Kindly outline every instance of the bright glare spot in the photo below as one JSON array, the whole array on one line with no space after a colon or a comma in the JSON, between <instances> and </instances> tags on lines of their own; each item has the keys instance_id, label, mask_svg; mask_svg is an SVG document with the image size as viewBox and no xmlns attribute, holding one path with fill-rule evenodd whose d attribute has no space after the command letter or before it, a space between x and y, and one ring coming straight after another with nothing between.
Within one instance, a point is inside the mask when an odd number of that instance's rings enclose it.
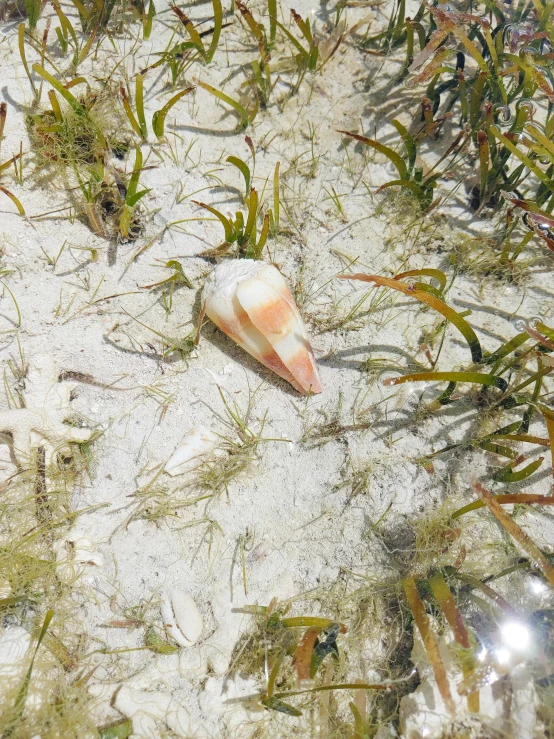
<instances>
[{"instance_id":1,"label":"bright glare spot","mask_svg":"<svg viewBox=\"0 0 554 739\"><path fill-rule=\"evenodd\" d=\"M430 735L430 729L424 726L421 730L421 735L422 737L426 737Z\"/></svg>"},{"instance_id":2,"label":"bright glare spot","mask_svg":"<svg viewBox=\"0 0 554 739\"><path fill-rule=\"evenodd\" d=\"M478 655L478 657L479 661L483 662L488 654L486 649L484 646Z\"/></svg>"},{"instance_id":3,"label":"bright glare spot","mask_svg":"<svg viewBox=\"0 0 554 739\"><path fill-rule=\"evenodd\" d=\"M509 650L504 648L499 648L501 649L496 650L496 658L500 664L508 664L510 661L510 654Z\"/></svg>"},{"instance_id":4,"label":"bright glare spot","mask_svg":"<svg viewBox=\"0 0 554 739\"><path fill-rule=\"evenodd\" d=\"M527 626L514 620L513 622L508 622L501 626L501 632L505 645L510 649L517 651L524 651L530 646L531 640L531 635Z\"/></svg>"},{"instance_id":5,"label":"bright glare spot","mask_svg":"<svg viewBox=\"0 0 554 739\"><path fill-rule=\"evenodd\" d=\"M539 595L544 593L548 589L545 583L536 577L532 577L530 581L530 589L534 594Z\"/></svg>"}]
</instances>

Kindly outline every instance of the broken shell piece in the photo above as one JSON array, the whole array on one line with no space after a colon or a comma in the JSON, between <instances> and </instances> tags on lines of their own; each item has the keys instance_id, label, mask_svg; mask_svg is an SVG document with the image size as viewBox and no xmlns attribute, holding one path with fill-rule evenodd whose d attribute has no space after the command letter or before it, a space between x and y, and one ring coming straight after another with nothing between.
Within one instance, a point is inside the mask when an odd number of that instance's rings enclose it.
<instances>
[{"instance_id":1,"label":"broken shell piece","mask_svg":"<svg viewBox=\"0 0 554 739\"><path fill-rule=\"evenodd\" d=\"M200 463L201 459L211 453L216 447L219 437L205 426L200 426L187 434L182 444L177 447L168 461L165 466L164 471L170 475L175 476L191 470L196 466L196 462Z\"/></svg>"},{"instance_id":2,"label":"broken shell piece","mask_svg":"<svg viewBox=\"0 0 554 739\"><path fill-rule=\"evenodd\" d=\"M303 322L293 297L282 275L275 266L249 259L235 259L220 263L207 278L202 295L202 304L206 314L219 328L256 359L287 381L298 391L304 393L318 393L322 391L317 367Z\"/></svg>"},{"instance_id":3,"label":"broken shell piece","mask_svg":"<svg viewBox=\"0 0 554 739\"><path fill-rule=\"evenodd\" d=\"M193 598L182 590L175 590L163 599L161 607L162 615L167 632L174 638L177 643L184 647L193 646L200 638L203 628L203 618Z\"/></svg>"}]
</instances>

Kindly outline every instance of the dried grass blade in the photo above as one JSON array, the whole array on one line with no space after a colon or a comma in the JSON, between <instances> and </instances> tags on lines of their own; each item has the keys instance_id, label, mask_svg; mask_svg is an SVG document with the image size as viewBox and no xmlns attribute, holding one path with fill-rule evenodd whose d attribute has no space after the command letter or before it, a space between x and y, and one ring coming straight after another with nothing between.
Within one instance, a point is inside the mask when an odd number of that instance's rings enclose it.
<instances>
[{"instance_id":1,"label":"dried grass blade","mask_svg":"<svg viewBox=\"0 0 554 739\"><path fill-rule=\"evenodd\" d=\"M436 381L461 382L465 382L493 386L498 388L504 392L507 388L507 382L502 378L494 375L490 375L468 372L424 372L390 378L383 381L383 384L388 386L401 384L407 382L431 382Z\"/></svg>"},{"instance_id":2,"label":"dried grass blade","mask_svg":"<svg viewBox=\"0 0 554 739\"><path fill-rule=\"evenodd\" d=\"M430 76L436 72L437 68L441 67L443 62L444 61L455 54L455 49L446 49L438 52L428 65L426 66L418 76L407 81L406 85L408 88L412 88L417 84L421 84L427 80Z\"/></svg>"},{"instance_id":3,"label":"dried grass blade","mask_svg":"<svg viewBox=\"0 0 554 739\"><path fill-rule=\"evenodd\" d=\"M475 491L480 494L485 504L497 520L516 541L533 562L540 568L550 584L554 587L554 569L545 556L533 541L521 528L502 508L500 504L491 493L478 482L474 482L472 486Z\"/></svg>"},{"instance_id":4,"label":"dried grass blade","mask_svg":"<svg viewBox=\"0 0 554 739\"><path fill-rule=\"evenodd\" d=\"M310 680L310 670L313 651L318 637L322 629L317 626L312 626L306 630L294 654L293 661L293 666L296 671L298 686L304 681Z\"/></svg>"},{"instance_id":5,"label":"dried grass blade","mask_svg":"<svg viewBox=\"0 0 554 739\"><path fill-rule=\"evenodd\" d=\"M457 328L467 341L471 352L473 362L480 363L482 359L482 350L477 336L473 330L460 314L458 313L436 297L422 290L415 289L411 286L403 283L394 279L382 277L377 275L371 275L359 273L351 275L339 275L339 279L357 280L367 282L372 282L378 285L392 288L428 305L440 313Z\"/></svg>"},{"instance_id":6,"label":"dried grass blade","mask_svg":"<svg viewBox=\"0 0 554 739\"><path fill-rule=\"evenodd\" d=\"M426 61L443 42L449 34L452 29L451 27L444 27L434 31L431 35L428 43L408 68L408 72L413 72Z\"/></svg>"},{"instance_id":7,"label":"dried grass blade","mask_svg":"<svg viewBox=\"0 0 554 739\"><path fill-rule=\"evenodd\" d=\"M516 145L505 136L494 126L489 126L489 132L496 138L517 158L552 192L554 192L554 184L550 178L527 156L520 151Z\"/></svg>"},{"instance_id":8,"label":"dried grass blade","mask_svg":"<svg viewBox=\"0 0 554 739\"><path fill-rule=\"evenodd\" d=\"M542 404L539 404L539 409L543 416L546 426L549 438L550 444L552 467L552 473L554 477L554 411Z\"/></svg>"},{"instance_id":9,"label":"dried grass blade","mask_svg":"<svg viewBox=\"0 0 554 739\"><path fill-rule=\"evenodd\" d=\"M403 585L405 593L416 624L422 638L429 661L432 666L439 691L448 710L453 714L455 710L455 706L452 697L445 667L439 651L438 643L430 625L428 617L420 597L415 580L411 576L403 580Z\"/></svg>"},{"instance_id":10,"label":"dried grass blade","mask_svg":"<svg viewBox=\"0 0 554 739\"><path fill-rule=\"evenodd\" d=\"M441 574L437 573L429 581L430 588L451 628L460 647L463 651L460 655L464 679L470 678L475 670L475 658L473 646L461 614L456 604L451 591ZM467 699L469 711L475 713L479 713L479 692L475 691L468 694Z\"/></svg>"},{"instance_id":11,"label":"dried grass blade","mask_svg":"<svg viewBox=\"0 0 554 739\"><path fill-rule=\"evenodd\" d=\"M495 501L499 504L503 505L512 504L529 505L533 504L548 505L554 505L554 496L548 496L541 494L529 494L519 493L517 494L502 494L494 496ZM454 520L472 511L485 507L485 502L481 499L473 502L459 509L452 514L451 520Z\"/></svg>"},{"instance_id":12,"label":"dried grass blade","mask_svg":"<svg viewBox=\"0 0 554 739\"><path fill-rule=\"evenodd\" d=\"M375 149L386 156L394 165L396 168L402 181L409 181L409 174L408 169L402 158L394 151L389 147L384 145L379 142L352 132L341 130L337 131Z\"/></svg>"}]
</instances>

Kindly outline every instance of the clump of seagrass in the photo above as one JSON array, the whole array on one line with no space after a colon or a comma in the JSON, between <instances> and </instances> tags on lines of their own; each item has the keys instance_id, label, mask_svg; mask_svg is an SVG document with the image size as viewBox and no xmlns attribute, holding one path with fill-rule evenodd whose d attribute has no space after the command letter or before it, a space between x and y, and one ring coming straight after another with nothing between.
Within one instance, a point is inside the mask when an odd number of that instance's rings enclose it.
<instances>
[{"instance_id":1,"label":"clump of seagrass","mask_svg":"<svg viewBox=\"0 0 554 739\"><path fill-rule=\"evenodd\" d=\"M75 737L89 735L95 731L87 685L94 669L85 655L88 650L85 630L76 610L73 589L77 576L60 577L65 561L57 552L56 543L66 536L74 523L85 511L74 510L71 503L73 490L86 469L85 453L75 446L71 457L55 460L46 468L41 448L28 469L3 480L0 507L0 608L2 619L0 626L0 696L2 707L0 714L0 735L14 739L23 739L30 735Z\"/></svg>"},{"instance_id":2,"label":"clump of seagrass","mask_svg":"<svg viewBox=\"0 0 554 739\"><path fill-rule=\"evenodd\" d=\"M40 466L6 484L2 496L0 538L0 567L2 623L0 627L0 696L2 704L0 715L0 735L21 739L30 735L78 737L94 731L87 686L91 665L84 659L87 645L84 629L78 618L71 593L72 583L59 580L56 560L52 547L55 531L61 537L79 513L71 513L70 502L73 473L67 465L62 478L58 478L57 490L48 490L48 505L36 495L37 479L41 474Z\"/></svg>"},{"instance_id":3,"label":"clump of seagrass","mask_svg":"<svg viewBox=\"0 0 554 739\"><path fill-rule=\"evenodd\" d=\"M360 281L391 290L431 308L443 317L432 333L442 334L433 355L427 343L434 343L431 335L423 346L431 369L383 379L384 386L395 386L406 383L445 383L445 389L422 409L427 416L439 413L448 405L450 409L472 407L475 423L464 439L444 446L426 457L427 463L434 457L463 447L484 450L494 455L491 459L505 462L491 473L495 482L512 483L526 480L541 467L545 459L544 455L528 462L528 452L520 451L517 445L551 446L554 438L554 412L550 406L551 394L548 376L554 371L554 363L550 355L554 350L554 329L539 319L519 319L513 324L517 333L491 352L484 349L476 332L462 314L452 308L445 300L447 277L442 271L432 267L403 271L393 277L366 274L340 275L342 279ZM457 369L439 370L439 362L444 345L445 333L450 326L466 340L471 360L461 371ZM534 416L538 417L546 428L547 437L530 434L529 429Z\"/></svg>"},{"instance_id":4,"label":"clump of seagrass","mask_svg":"<svg viewBox=\"0 0 554 739\"><path fill-rule=\"evenodd\" d=\"M304 730L303 717L308 712L324 736L371 736L382 726L412 725L425 709L425 697L432 689L436 705L445 706L438 711L436 723L463 728L468 725L486 732L486 727L501 720L506 731L522 719L521 709L513 702L513 715L505 720L491 705L491 682L511 700L520 683L511 674L525 660L533 675L541 676L546 665L515 650L505 664L491 645L499 645L503 626L530 613L529 625L539 624L541 639L551 639L551 623L539 607L544 596L521 603L520 593L529 580L545 583L551 575L547 557L508 515L497 510L506 503L550 504L548 497L531 495L498 496L496 505L479 484L474 489L483 498L456 510L452 497L436 511L423 514L413 522L374 523L368 534L382 547L378 573L344 573L337 581L324 584L308 594L308 616L290 616L292 606L298 612L301 597L293 604L273 601L267 606L249 606L243 609L254 617L252 628L237 642L230 670L260 680L260 694L245 701L274 713L296 718L295 727L301 736ZM502 538L488 516L483 515L488 507L528 557L521 558L514 545ZM312 615L315 600L326 618ZM541 574L530 572L533 563L538 561ZM260 728L260 736L271 736L268 726ZM414 671L412 659L421 668L420 676ZM553 719L545 709L546 724L551 725ZM416 689L422 679L426 689ZM481 510L477 516L466 515Z\"/></svg>"},{"instance_id":5,"label":"clump of seagrass","mask_svg":"<svg viewBox=\"0 0 554 739\"><path fill-rule=\"evenodd\" d=\"M244 611L253 615L256 620L255 629L238 643L231 661L230 671L265 681L264 689L253 701L267 710L292 716L299 717L303 714L302 708L286 699L301 696L299 705L303 707L302 698L307 698L319 689L313 682L322 678L327 681L335 672L341 674L340 642L348 630L347 626L330 618L310 615L290 616L291 605L273 599L268 606L245 606ZM384 687L375 685L372 690ZM333 688L340 690L341 686L337 685Z\"/></svg>"},{"instance_id":6,"label":"clump of seagrass","mask_svg":"<svg viewBox=\"0 0 554 739\"><path fill-rule=\"evenodd\" d=\"M36 167L41 184L58 181L68 193L74 209L94 233L103 238L124 241L135 241L144 231L138 203L147 190L137 191L143 158L140 148L136 147L134 164L130 174L124 173L116 161L125 158L130 149L131 134L126 132L125 120L114 104L116 98L109 86L97 92L87 87L86 92L77 96L41 67L34 65L34 70L52 86L48 96L52 107L32 112L26 119L32 146L36 156Z\"/></svg>"},{"instance_id":7,"label":"clump of seagrass","mask_svg":"<svg viewBox=\"0 0 554 739\"><path fill-rule=\"evenodd\" d=\"M233 482L255 472L260 458L260 445L265 442L276 441L287 443L287 439L272 439L263 437L266 413L258 424L253 424L254 399L260 386L250 393L246 405L242 407L219 387L219 392L223 405L223 413L215 413L223 430L220 434L210 432L213 443L210 453L197 459L197 464L188 469L185 465L175 479L166 474L166 465L161 466L133 493L139 504L118 529L139 518L145 519L158 524L162 522L173 523L179 527L194 525L205 526L209 543L214 535L222 533L219 524L210 517L210 506L224 495L228 497ZM203 515L191 524L182 521L182 512L200 505L204 506Z\"/></svg>"},{"instance_id":8,"label":"clump of seagrass","mask_svg":"<svg viewBox=\"0 0 554 739\"><path fill-rule=\"evenodd\" d=\"M375 55L392 55L401 66L391 89L401 89L404 110L411 109L411 120L392 119L395 133L385 142L352 132L340 132L386 157L396 172L393 178L378 188L377 193L393 187L409 194L424 213L435 212L456 199L466 210L468 221L475 212L482 218L495 219L497 235L493 248L500 256L496 267L483 258L483 266L496 272L513 270L515 261L522 262L527 247L536 235L535 243L554 250L553 188L554 152L551 141L554 130L552 72L553 18L548 2L504 8L487 16L475 13L472 2L460 2L454 7L422 2L413 17L406 12L406 0L395 0L386 30L358 37L359 47ZM455 187L441 188L441 180L455 180ZM440 152L431 165L426 167L427 155Z\"/></svg>"}]
</instances>

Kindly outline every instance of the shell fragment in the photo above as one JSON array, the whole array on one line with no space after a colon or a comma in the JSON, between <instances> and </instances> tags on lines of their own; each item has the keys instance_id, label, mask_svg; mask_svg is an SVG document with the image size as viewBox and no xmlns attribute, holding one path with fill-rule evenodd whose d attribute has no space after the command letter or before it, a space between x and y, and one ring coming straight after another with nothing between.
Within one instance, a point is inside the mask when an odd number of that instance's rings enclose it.
<instances>
[{"instance_id":1,"label":"shell fragment","mask_svg":"<svg viewBox=\"0 0 554 739\"><path fill-rule=\"evenodd\" d=\"M219 440L218 436L205 426L200 426L187 434L184 440L175 450L165 466L164 471L171 476L176 476L184 473L192 469L203 460L202 459L213 452Z\"/></svg>"}]
</instances>

